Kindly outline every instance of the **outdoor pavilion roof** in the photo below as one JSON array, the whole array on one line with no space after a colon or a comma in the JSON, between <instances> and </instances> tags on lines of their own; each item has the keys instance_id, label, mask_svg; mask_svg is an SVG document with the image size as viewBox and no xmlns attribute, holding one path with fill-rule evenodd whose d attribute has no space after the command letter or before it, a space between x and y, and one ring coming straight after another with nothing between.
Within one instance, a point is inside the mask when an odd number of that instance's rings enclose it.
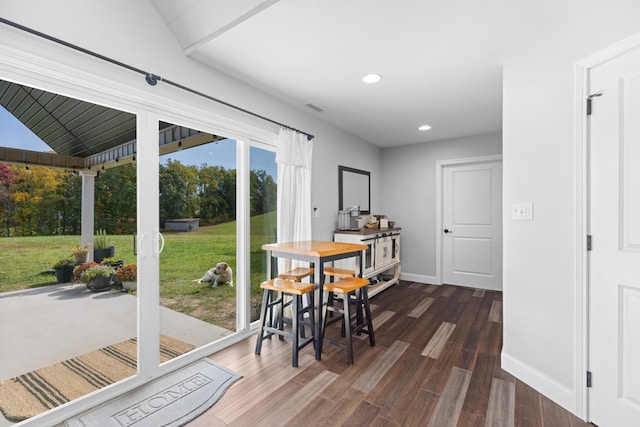
<instances>
[{"instance_id":1,"label":"outdoor pavilion roof","mask_svg":"<svg viewBox=\"0 0 640 427\"><path fill-rule=\"evenodd\" d=\"M0 147L0 162L29 165L29 164L80 170L97 166L103 168L114 167L134 160L136 152L136 116L133 114L7 81L0 80L0 104L20 121L53 150L49 153L44 153L4 147ZM183 127L161 122L159 132L159 148L161 154L210 142L225 138Z\"/></svg>"}]
</instances>

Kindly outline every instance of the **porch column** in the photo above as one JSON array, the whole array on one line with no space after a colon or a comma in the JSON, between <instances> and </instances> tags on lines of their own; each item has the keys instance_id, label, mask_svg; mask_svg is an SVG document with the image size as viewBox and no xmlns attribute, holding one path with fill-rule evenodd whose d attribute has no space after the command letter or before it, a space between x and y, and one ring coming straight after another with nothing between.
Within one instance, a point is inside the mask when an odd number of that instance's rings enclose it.
<instances>
[{"instance_id":1,"label":"porch column","mask_svg":"<svg viewBox=\"0 0 640 427\"><path fill-rule=\"evenodd\" d=\"M80 171L80 176L82 177L81 230L81 243L84 244L88 242L91 246L89 252L89 261L93 261L93 248L94 226L94 219L95 215L94 211L95 203L95 178L98 172L89 170L87 171Z\"/></svg>"}]
</instances>

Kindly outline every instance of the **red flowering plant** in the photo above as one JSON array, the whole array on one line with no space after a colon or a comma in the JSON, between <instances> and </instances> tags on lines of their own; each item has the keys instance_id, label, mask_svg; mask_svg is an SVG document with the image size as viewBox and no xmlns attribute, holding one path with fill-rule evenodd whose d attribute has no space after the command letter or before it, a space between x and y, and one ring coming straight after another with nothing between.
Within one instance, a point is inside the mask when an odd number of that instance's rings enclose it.
<instances>
[{"instance_id":1,"label":"red flowering plant","mask_svg":"<svg viewBox=\"0 0 640 427\"><path fill-rule=\"evenodd\" d=\"M136 264L128 264L123 266L116 271L116 275L117 279L121 282L131 282L137 280L137 268Z\"/></svg>"}]
</instances>

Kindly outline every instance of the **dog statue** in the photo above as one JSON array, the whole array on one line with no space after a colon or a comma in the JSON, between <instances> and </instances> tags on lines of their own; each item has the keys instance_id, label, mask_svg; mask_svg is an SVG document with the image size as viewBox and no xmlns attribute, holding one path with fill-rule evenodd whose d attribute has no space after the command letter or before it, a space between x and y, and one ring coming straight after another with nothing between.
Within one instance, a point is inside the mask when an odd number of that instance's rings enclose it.
<instances>
[{"instance_id":1,"label":"dog statue","mask_svg":"<svg viewBox=\"0 0 640 427\"><path fill-rule=\"evenodd\" d=\"M212 289L219 285L227 283L229 286L233 287L233 273L231 267L225 262L218 262L215 267L210 269L199 279L193 281L198 283L207 282L212 282Z\"/></svg>"}]
</instances>

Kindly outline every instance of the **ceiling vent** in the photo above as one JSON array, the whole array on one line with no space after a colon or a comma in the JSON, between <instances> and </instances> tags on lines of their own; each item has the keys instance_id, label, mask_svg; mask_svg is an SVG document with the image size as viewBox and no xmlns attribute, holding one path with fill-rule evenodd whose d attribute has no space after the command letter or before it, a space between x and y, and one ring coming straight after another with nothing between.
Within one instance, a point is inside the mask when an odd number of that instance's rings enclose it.
<instances>
[{"instance_id":1,"label":"ceiling vent","mask_svg":"<svg viewBox=\"0 0 640 427\"><path fill-rule=\"evenodd\" d=\"M313 104L309 103L308 102L305 106L317 112L321 112L324 110L318 107Z\"/></svg>"}]
</instances>

